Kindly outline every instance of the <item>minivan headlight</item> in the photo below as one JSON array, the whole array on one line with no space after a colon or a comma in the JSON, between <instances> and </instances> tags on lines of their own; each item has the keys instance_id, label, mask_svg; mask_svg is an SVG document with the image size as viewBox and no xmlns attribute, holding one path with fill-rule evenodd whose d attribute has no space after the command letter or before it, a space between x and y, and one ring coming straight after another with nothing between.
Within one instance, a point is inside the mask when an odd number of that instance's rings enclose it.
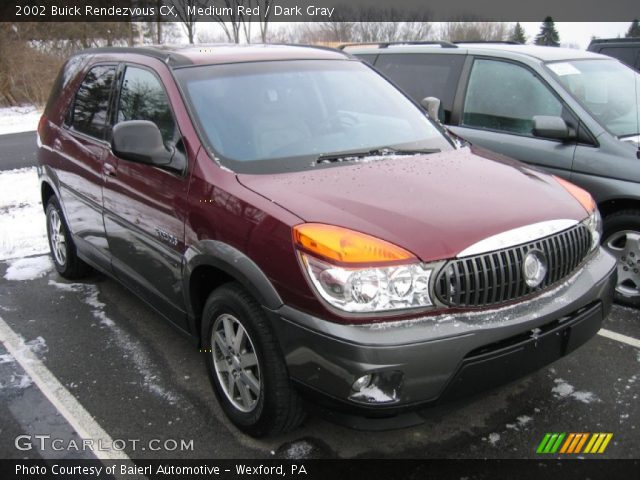
<instances>
[{"instance_id":1,"label":"minivan headlight","mask_svg":"<svg viewBox=\"0 0 640 480\"><path fill-rule=\"evenodd\" d=\"M589 214L589 217L582 222L589 228L592 239L592 244L590 250L594 250L600 243L602 235L602 219L597 207L597 204L590 193L574 184L554 175L554 179L570 193L582 206Z\"/></svg>"},{"instance_id":2,"label":"minivan headlight","mask_svg":"<svg viewBox=\"0 0 640 480\"><path fill-rule=\"evenodd\" d=\"M590 250L594 250L599 246L602 236L603 230L601 214L596 206L589 216L583 223L589 228L591 235L592 240L592 244Z\"/></svg>"},{"instance_id":3,"label":"minivan headlight","mask_svg":"<svg viewBox=\"0 0 640 480\"><path fill-rule=\"evenodd\" d=\"M309 223L294 227L294 239L304 270L318 294L331 305L346 312L358 313L387 311L431 306L432 302L429 294L432 269L418 260L414 255L402 248L380 239L344 228L330 225Z\"/></svg>"},{"instance_id":4,"label":"minivan headlight","mask_svg":"<svg viewBox=\"0 0 640 480\"><path fill-rule=\"evenodd\" d=\"M336 266L304 253L300 253L301 260L312 283L321 297L335 307L348 312L373 312L431 306L432 304L429 294L429 287L432 270L419 263L404 265L383 267L359 268Z\"/></svg>"}]
</instances>

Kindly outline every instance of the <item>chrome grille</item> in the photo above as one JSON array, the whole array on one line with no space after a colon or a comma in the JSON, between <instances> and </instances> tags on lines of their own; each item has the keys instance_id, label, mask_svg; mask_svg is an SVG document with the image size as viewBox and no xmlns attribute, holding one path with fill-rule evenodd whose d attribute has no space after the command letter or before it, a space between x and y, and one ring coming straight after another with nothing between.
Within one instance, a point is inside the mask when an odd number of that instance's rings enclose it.
<instances>
[{"instance_id":1,"label":"chrome grille","mask_svg":"<svg viewBox=\"0 0 640 480\"><path fill-rule=\"evenodd\" d=\"M526 244L477 255L460 258L447 262L437 276L435 284L435 295L443 303L452 306L471 307L493 305L511 301L548 287L565 278L577 268L590 250L591 238L588 228L581 223L571 228L550 236ZM547 259L548 271L546 277L539 286L532 288L528 286L522 273L522 265L527 252L533 249L537 249L543 252Z\"/></svg>"}]
</instances>

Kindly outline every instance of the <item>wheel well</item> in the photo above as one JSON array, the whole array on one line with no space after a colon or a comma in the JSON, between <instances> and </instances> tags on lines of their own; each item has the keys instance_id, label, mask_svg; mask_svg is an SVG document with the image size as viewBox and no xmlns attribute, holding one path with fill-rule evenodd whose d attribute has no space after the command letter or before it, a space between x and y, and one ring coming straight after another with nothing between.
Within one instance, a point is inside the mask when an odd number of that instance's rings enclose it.
<instances>
[{"instance_id":1,"label":"wheel well","mask_svg":"<svg viewBox=\"0 0 640 480\"><path fill-rule=\"evenodd\" d=\"M612 199L601 203L598 206L602 216L605 217L617 211L625 210L630 209L640 209L640 200L630 199Z\"/></svg>"},{"instance_id":2,"label":"wheel well","mask_svg":"<svg viewBox=\"0 0 640 480\"><path fill-rule=\"evenodd\" d=\"M212 291L224 284L235 280L232 276L217 268L209 265L202 265L195 268L191 274L189 282L189 293L192 309L195 316L196 330L196 334L200 336L203 309L206 302Z\"/></svg>"},{"instance_id":3,"label":"wheel well","mask_svg":"<svg viewBox=\"0 0 640 480\"><path fill-rule=\"evenodd\" d=\"M46 182L42 182L41 189L41 196L43 209L47 210L46 209L47 204L50 198L55 195L55 193L51 186Z\"/></svg>"}]
</instances>

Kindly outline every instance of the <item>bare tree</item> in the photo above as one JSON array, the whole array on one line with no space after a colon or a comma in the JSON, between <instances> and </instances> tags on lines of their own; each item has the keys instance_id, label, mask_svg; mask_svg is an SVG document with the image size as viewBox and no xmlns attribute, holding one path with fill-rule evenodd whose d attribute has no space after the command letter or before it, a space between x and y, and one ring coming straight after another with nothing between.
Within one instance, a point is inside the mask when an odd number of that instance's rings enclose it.
<instances>
[{"instance_id":1,"label":"bare tree","mask_svg":"<svg viewBox=\"0 0 640 480\"><path fill-rule=\"evenodd\" d=\"M502 41L507 40L512 30L510 24L503 22L490 22L468 21L458 21L454 22L447 22L440 26L440 38L444 40L453 41Z\"/></svg>"},{"instance_id":2,"label":"bare tree","mask_svg":"<svg viewBox=\"0 0 640 480\"><path fill-rule=\"evenodd\" d=\"M204 8L207 4L207 0L185 0L187 1L174 2L176 15L182 24L187 35L189 43L193 45L194 41L196 28L196 24L198 19L197 10L199 8Z\"/></svg>"}]
</instances>

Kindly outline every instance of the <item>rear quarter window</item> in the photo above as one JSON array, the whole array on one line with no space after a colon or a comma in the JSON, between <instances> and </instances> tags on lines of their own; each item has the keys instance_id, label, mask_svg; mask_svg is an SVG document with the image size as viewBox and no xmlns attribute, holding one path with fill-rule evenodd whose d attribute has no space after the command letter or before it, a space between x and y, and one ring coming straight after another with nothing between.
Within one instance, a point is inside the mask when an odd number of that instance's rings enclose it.
<instances>
[{"instance_id":1,"label":"rear quarter window","mask_svg":"<svg viewBox=\"0 0 640 480\"><path fill-rule=\"evenodd\" d=\"M640 52L640 47L628 46L630 47L604 47L600 49L599 53L615 58L619 60L625 64L631 67L636 66L636 62L638 55Z\"/></svg>"},{"instance_id":2,"label":"rear quarter window","mask_svg":"<svg viewBox=\"0 0 640 480\"><path fill-rule=\"evenodd\" d=\"M457 87L465 57L464 55L431 54L381 54L375 64L376 68L394 82L416 101L419 101L426 97L435 97L440 99L445 113L445 123L449 123Z\"/></svg>"},{"instance_id":3,"label":"rear quarter window","mask_svg":"<svg viewBox=\"0 0 640 480\"><path fill-rule=\"evenodd\" d=\"M74 130L99 139L103 139L108 121L109 107L112 92L116 76L116 67L109 65L98 65L89 70L76 93L74 103L72 107L70 123Z\"/></svg>"}]
</instances>

